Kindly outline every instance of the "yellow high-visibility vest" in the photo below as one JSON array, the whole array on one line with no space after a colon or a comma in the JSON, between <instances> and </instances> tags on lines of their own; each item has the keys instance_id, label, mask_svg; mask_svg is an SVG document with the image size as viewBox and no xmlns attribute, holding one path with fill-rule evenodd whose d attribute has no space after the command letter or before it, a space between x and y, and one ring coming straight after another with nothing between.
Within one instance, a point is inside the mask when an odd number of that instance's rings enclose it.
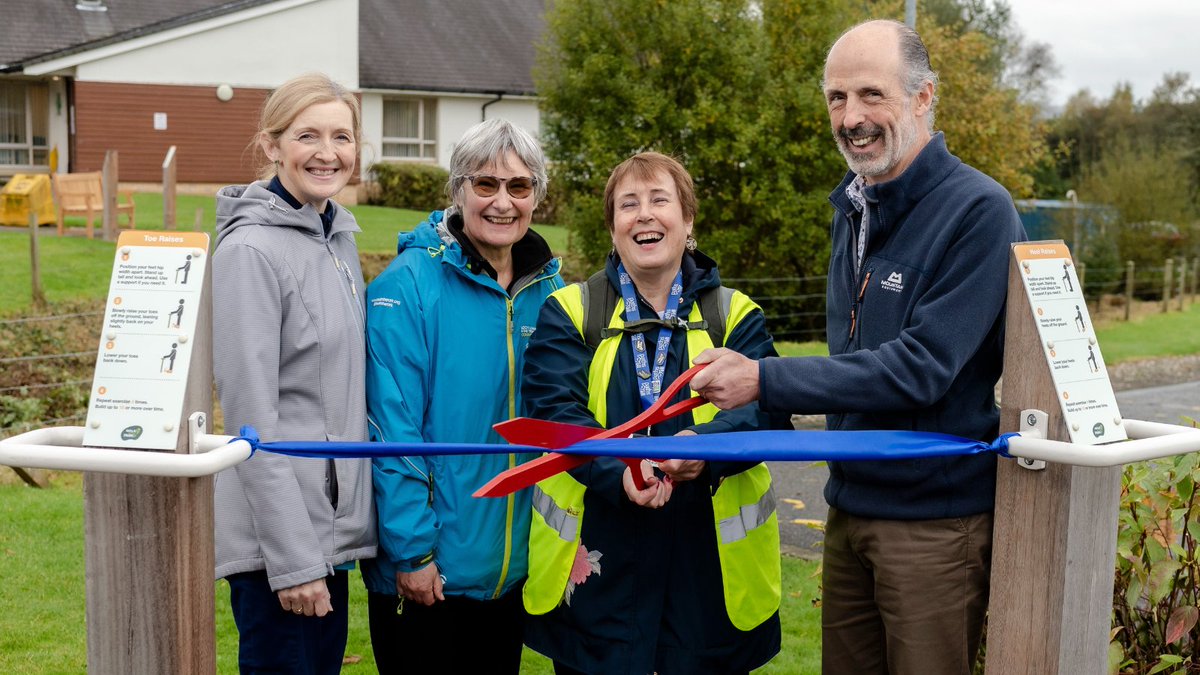
<instances>
[{"instance_id":1,"label":"yellow high-visibility vest","mask_svg":"<svg viewBox=\"0 0 1200 675\"><path fill-rule=\"evenodd\" d=\"M712 497L715 530L727 613L734 627L747 632L772 616L780 607L781 591L780 542L775 497L768 468L762 463L724 480ZM523 590L524 605L530 614L546 614L563 601L572 565L580 542L586 488L565 471L535 485L533 495L533 515L530 534L528 579ZM606 426L607 412L606 398L621 337L620 333L601 340L589 368L589 408L599 423ZM584 307L579 283L554 292L550 297L561 305L582 337ZM757 305L744 294L734 291L723 339L726 343L733 330ZM704 328L687 330L688 360L714 344ZM713 420L718 410L709 403L691 412L697 425ZM694 302L687 321L700 325L700 302ZM622 326L620 302L610 318L609 327Z\"/></svg>"}]
</instances>

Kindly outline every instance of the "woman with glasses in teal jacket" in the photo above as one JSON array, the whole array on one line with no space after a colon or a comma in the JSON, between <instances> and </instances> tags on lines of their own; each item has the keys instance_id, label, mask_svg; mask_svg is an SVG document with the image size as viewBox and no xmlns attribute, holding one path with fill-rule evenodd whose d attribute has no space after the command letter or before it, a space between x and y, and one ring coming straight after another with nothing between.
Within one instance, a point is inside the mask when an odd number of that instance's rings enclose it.
<instances>
[{"instance_id":1,"label":"woman with glasses in teal jacket","mask_svg":"<svg viewBox=\"0 0 1200 675\"><path fill-rule=\"evenodd\" d=\"M535 138L509 122L495 118L470 128L455 147L447 189L453 206L434 213L413 232L400 234L397 258L367 289L367 392L371 439L388 442L503 443L491 426L520 414L518 387L525 349L544 298L562 286L559 265L544 240L529 227L532 213L546 191L545 159ZM475 499L470 494L501 471L535 457L527 453L464 456L384 458L373 462L380 539L379 558L363 567L368 590L372 643L380 673L460 672L519 673L524 613L520 597L527 566L527 545L531 508L528 490L502 499Z\"/></svg>"}]
</instances>

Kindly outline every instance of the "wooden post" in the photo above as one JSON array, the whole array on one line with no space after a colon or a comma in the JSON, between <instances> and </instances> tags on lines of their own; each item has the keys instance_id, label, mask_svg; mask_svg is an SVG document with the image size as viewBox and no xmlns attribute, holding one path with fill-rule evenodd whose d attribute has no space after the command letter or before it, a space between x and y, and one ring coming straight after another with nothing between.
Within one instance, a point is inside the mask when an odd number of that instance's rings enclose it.
<instances>
[{"instance_id":1,"label":"wooden post","mask_svg":"<svg viewBox=\"0 0 1200 675\"><path fill-rule=\"evenodd\" d=\"M1188 303L1191 304L1195 304L1196 298L1196 276L1200 275L1200 258L1192 258L1192 282L1190 285Z\"/></svg>"},{"instance_id":2,"label":"wooden post","mask_svg":"<svg viewBox=\"0 0 1200 675\"><path fill-rule=\"evenodd\" d=\"M1124 320L1129 322L1131 315L1131 309L1134 298L1135 268L1135 262L1129 259L1126 263L1125 296L1125 303Z\"/></svg>"},{"instance_id":3,"label":"wooden post","mask_svg":"<svg viewBox=\"0 0 1200 675\"><path fill-rule=\"evenodd\" d=\"M108 150L105 154L102 170L102 187L103 201L102 224L103 236L106 241L115 241L118 233L117 216L118 179L119 172L118 151Z\"/></svg>"},{"instance_id":4,"label":"wooden post","mask_svg":"<svg viewBox=\"0 0 1200 675\"><path fill-rule=\"evenodd\" d=\"M1023 469L1015 460L998 459L986 669L988 675L1022 673L1073 674L1106 672L1112 601L1121 469L1117 467L1099 469L1049 463L1041 472ZM1005 355L1000 431L1017 431L1021 410L1036 409L1049 414L1048 438L1069 440L1061 408L1015 258L1009 274Z\"/></svg>"},{"instance_id":5,"label":"wooden post","mask_svg":"<svg viewBox=\"0 0 1200 675\"><path fill-rule=\"evenodd\" d=\"M204 209L201 207L197 207L195 211L194 221L193 226L194 231L201 232L203 227L204 213Z\"/></svg>"},{"instance_id":6,"label":"wooden post","mask_svg":"<svg viewBox=\"0 0 1200 675\"><path fill-rule=\"evenodd\" d=\"M1162 312L1165 313L1169 311L1169 307L1171 295L1174 259L1167 258L1164 263L1163 291L1162 292Z\"/></svg>"},{"instance_id":7,"label":"wooden post","mask_svg":"<svg viewBox=\"0 0 1200 675\"><path fill-rule=\"evenodd\" d=\"M32 303L34 307L40 309L46 306L46 299L41 285L40 264L39 225L37 211L30 198L29 219L30 237L31 271Z\"/></svg>"},{"instance_id":8,"label":"wooden post","mask_svg":"<svg viewBox=\"0 0 1200 675\"><path fill-rule=\"evenodd\" d=\"M167 230L176 230L176 146L171 145L162 164L163 180L163 227Z\"/></svg>"},{"instance_id":9,"label":"wooden post","mask_svg":"<svg viewBox=\"0 0 1200 675\"><path fill-rule=\"evenodd\" d=\"M1192 288L1190 288L1188 303L1194 304L1196 300L1196 276L1200 276L1200 258L1192 258Z\"/></svg>"},{"instance_id":10,"label":"wooden post","mask_svg":"<svg viewBox=\"0 0 1200 675\"><path fill-rule=\"evenodd\" d=\"M1186 286L1186 281L1188 276L1187 259L1182 257L1179 261L1178 286L1177 291L1177 306L1180 311L1183 311L1185 307L1184 305Z\"/></svg>"},{"instance_id":11,"label":"wooden post","mask_svg":"<svg viewBox=\"0 0 1200 675\"><path fill-rule=\"evenodd\" d=\"M87 663L90 673L155 673L186 674L215 672L213 477L173 478L97 473L84 473L86 580ZM210 430L212 414L211 265L206 265L204 300L199 308L176 452L188 452L187 419L191 412L204 412L206 430Z\"/></svg>"}]
</instances>

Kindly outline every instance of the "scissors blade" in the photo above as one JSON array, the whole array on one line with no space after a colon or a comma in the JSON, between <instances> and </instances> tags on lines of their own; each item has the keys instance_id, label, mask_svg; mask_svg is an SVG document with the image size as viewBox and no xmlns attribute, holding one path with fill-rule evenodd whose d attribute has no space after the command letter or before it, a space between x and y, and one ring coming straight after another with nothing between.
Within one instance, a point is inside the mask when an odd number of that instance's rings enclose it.
<instances>
[{"instance_id":1,"label":"scissors blade","mask_svg":"<svg viewBox=\"0 0 1200 675\"><path fill-rule=\"evenodd\" d=\"M494 425L497 432L511 443L553 449L561 448L589 438L602 439L621 437L693 409L707 403L702 397L692 397L672 405L667 405L705 365L694 366L683 373L666 389L652 406L636 417L623 424L608 430L527 418L516 418ZM591 456L550 453L542 457L502 472L474 493L475 497L487 496L492 497L505 496L564 471L580 466L592 460ZM630 468L634 484L640 491L647 486L641 474L640 461L623 459Z\"/></svg>"},{"instance_id":2,"label":"scissors blade","mask_svg":"<svg viewBox=\"0 0 1200 675\"><path fill-rule=\"evenodd\" d=\"M497 433L511 443L517 445L526 445L545 448L551 450L565 447L600 433L602 429L584 426L523 417L518 417L493 425Z\"/></svg>"},{"instance_id":3,"label":"scissors blade","mask_svg":"<svg viewBox=\"0 0 1200 675\"><path fill-rule=\"evenodd\" d=\"M499 474L475 492L473 497L504 497L525 487L529 487L540 481L584 464L592 460L591 456L550 453Z\"/></svg>"}]
</instances>

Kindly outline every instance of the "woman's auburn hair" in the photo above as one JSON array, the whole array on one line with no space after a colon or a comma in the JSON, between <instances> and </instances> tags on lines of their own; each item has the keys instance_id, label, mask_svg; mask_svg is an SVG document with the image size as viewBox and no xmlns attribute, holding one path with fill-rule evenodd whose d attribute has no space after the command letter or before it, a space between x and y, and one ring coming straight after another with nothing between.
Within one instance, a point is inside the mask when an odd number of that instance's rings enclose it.
<instances>
[{"instance_id":1,"label":"woman's auburn hair","mask_svg":"<svg viewBox=\"0 0 1200 675\"><path fill-rule=\"evenodd\" d=\"M674 158L658 152L642 152L631 157L614 168L607 182L604 194L604 212L605 224L611 233L615 228L615 193L619 184L628 178L639 181L650 181L660 173L666 172L674 183L684 219L692 222L696 216L697 206L693 180L682 164Z\"/></svg>"}]
</instances>

